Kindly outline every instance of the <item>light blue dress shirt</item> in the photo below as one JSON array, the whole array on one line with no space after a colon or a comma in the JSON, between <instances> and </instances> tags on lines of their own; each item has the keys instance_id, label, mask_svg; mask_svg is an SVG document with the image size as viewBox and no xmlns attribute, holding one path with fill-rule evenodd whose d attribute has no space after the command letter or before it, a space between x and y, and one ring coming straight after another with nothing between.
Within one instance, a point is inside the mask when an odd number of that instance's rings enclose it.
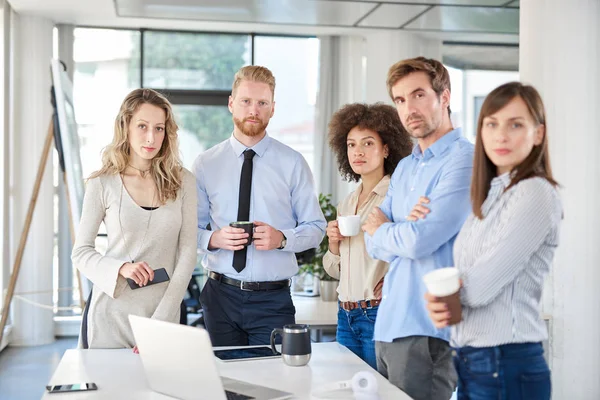
<instances>
[{"instance_id":1,"label":"light blue dress shirt","mask_svg":"<svg viewBox=\"0 0 600 400\"><path fill-rule=\"evenodd\" d=\"M365 233L365 239L368 252L374 258L390 262L390 268L384 280L383 295L375 325L374 340L392 343L393 339L411 336L428 336L449 340L449 329L436 329L429 318L424 297L426 289L422 279L424 274L438 268L453 266L453 244L457 234L471 210L470 187L473 159L473 145L461 136L461 129L455 129L442 137L422 153L419 145L415 146L411 155L400 161L393 175L387 195L380 208L392 222L383 224L372 236ZM414 222L405 220L422 195L431 199L428 207L431 211L425 218Z\"/></svg>"},{"instance_id":2,"label":"light blue dress shirt","mask_svg":"<svg viewBox=\"0 0 600 400\"><path fill-rule=\"evenodd\" d=\"M212 232L227 226L237 220L240 177L243 160L243 153L247 148L232 135L229 139L202 153L195 161L193 168L197 183L198 195L198 248L205 253L203 264L205 268L232 278L245 281L273 281L287 279L296 274L298 269L295 253L318 247L324 237L326 222L319 204L310 168L301 154L267 135L252 148L256 153L253 162L253 168L250 211L250 220L264 222L283 232L287 240L285 248L281 250L258 251L253 245L248 247L246 267L239 273L232 267L233 251L221 249L209 251L208 246ZM209 223L212 230L205 229Z\"/></svg>"}]
</instances>

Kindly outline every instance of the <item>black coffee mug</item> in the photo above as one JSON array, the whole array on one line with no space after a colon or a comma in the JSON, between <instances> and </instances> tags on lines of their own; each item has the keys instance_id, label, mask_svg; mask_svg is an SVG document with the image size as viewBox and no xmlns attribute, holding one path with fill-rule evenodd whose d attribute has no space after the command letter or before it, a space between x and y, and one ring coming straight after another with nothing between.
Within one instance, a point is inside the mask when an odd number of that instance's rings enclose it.
<instances>
[{"instance_id":1,"label":"black coffee mug","mask_svg":"<svg viewBox=\"0 0 600 400\"><path fill-rule=\"evenodd\" d=\"M275 337L278 333L282 338L282 349L281 353L283 361L288 365L293 366L302 366L307 364L311 357L311 347L310 330L308 325L293 324L289 325L285 325L282 329L274 329L271 334L270 341L271 348L274 354L278 354L275 348Z\"/></svg>"},{"instance_id":2,"label":"black coffee mug","mask_svg":"<svg viewBox=\"0 0 600 400\"><path fill-rule=\"evenodd\" d=\"M239 228L244 229L245 233L249 233L248 242L243 246L247 246L250 245L253 239L254 222L244 221L237 221L229 224L230 227Z\"/></svg>"}]
</instances>

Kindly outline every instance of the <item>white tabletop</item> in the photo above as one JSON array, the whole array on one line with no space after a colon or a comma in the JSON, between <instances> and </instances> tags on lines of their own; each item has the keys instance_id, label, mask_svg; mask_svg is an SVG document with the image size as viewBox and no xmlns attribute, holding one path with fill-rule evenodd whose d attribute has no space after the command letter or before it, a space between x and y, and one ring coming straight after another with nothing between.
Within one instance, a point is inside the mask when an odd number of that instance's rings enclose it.
<instances>
[{"instance_id":1,"label":"white tabletop","mask_svg":"<svg viewBox=\"0 0 600 400\"><path fill-rule=\"evenodd\" d=\"M312 348L312 357L308 365L301 367L291 367L284 364L281 359L233 362L218 362L220 373L224 376L293 393L296 399L305 400L311 399L311 392L325 384L343 380L350 380L356 372L366 370L374 373L378 382L380 399L410 400L410 397L403 393L346 348L335 343L313 343ZM114 400L125 399L170 399L170 397L151 391L144 376L140 358L129 349L109 350L82 350L72 349L66 351L49 384L67 384L79 382L95 382L99 390L85 392L58 394L45 393L43 399L51 400L108 399ZM348 398L352 398L351 392L348 392Z\"/></svg>"},{"instance_id":2,"label":"white tabletop","mask_svg":"<svg viewBox=\"0 0 600 400\"><path fill-rule=\"evenodd\" d=\"M297 324L306 324L316 326L337 326L338 301L323 301L320 296L314 297L293 296L292 298L296 311L295 319Z\"/></svg>"}]
</instances>

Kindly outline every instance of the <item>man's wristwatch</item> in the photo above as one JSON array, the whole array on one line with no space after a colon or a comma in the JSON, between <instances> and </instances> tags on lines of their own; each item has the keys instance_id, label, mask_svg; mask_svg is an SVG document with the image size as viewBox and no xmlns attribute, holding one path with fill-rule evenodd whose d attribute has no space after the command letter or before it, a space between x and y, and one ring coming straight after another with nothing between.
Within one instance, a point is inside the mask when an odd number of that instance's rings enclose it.
<instances>
[{"instance_id":1,"label":"man's wristwatch","mask_svg":"<svg viewBox=\"0 0 600 400\"><path fill-rule=\"evenodd\" d=\"M280 250L285 248L285 247L287 243L287 239L283 233L282 231L282 234L283 238L281 242L280 247L276 248Z\"/></svg>"}]
</instances>

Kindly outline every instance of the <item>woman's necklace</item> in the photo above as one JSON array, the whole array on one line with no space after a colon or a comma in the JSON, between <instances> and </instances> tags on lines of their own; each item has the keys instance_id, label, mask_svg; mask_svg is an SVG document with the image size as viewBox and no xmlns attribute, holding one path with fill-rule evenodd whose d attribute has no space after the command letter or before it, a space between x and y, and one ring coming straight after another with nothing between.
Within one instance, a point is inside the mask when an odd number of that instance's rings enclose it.
<instances>
[{"instance_id":1,"label":"woman's necklace","mask_svg":"<svg viewBox=\"0 0 600 400\"><path fill-rule=\"evenodd\" d=\"M141 177L144 179L150 170L150 168L146 170L143 170L136 167L130 164L127 164L131 167L140 172Z\"/></svg>"}]
</instances>

